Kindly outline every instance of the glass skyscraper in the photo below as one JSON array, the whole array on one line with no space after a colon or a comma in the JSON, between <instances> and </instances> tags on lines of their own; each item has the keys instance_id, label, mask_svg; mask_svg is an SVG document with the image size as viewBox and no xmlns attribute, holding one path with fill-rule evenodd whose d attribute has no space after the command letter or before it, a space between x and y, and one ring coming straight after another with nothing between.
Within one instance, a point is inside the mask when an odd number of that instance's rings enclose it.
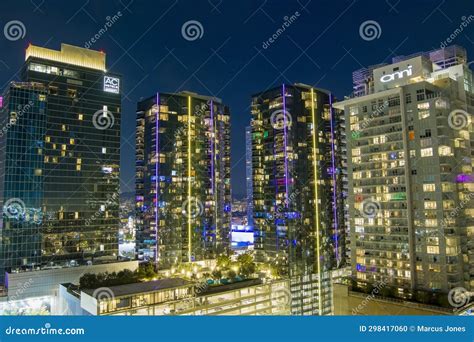
<instances>
[{"instance_id":1,"label":"glass skyscraper","mask_svg":"<svg viewBox=\"0 0 474 342\"><path fill-rule=\"evenodd\" d=\"M139 260L152 260L162 267L168 267L184 262L190 262L213 258L222 253L227 253L230 245L231 204L230 161L230 116L228 107L222 104L221 100L188 92L182 92L177 94L159 93L138 103L136 134L136 157L137 253Z\"/></svg>"},{"instance_id":2,"label":"glass skyscraper","mask_svg":"<svg viewBox=\"0 0 474 342\"><path fill-rule=\"evenodd\" d=\"M117 259L119 216L119 168L121 97L120 93L121 81L120 76L106 71L105 53L62 44L60 52L31 45L26 50L26 60L21 72L22 82L12 82L5 92L1 117L0 148L0 203L4 211L0 223L0 264L2 278L5 271L11 272L31 269L112 261Z\"/></svg>"},{"instance_id":3,"label":"glass skyscraper","mask_svg":"<svg viewBox=\"0 0 474 342\"><path fill-rule=\"evenodd\" d=\"M292 314L328 314L331 308L330 291L330 272L345 261L345 231L343 198L345 194L342 152L342 139L339 133L343 120L331 107L334 98L331 93L302 84L284 85L253 95L251 107L252 117L253 203L255 231L255 248L258 261L274 265L282 276L291 277Z\"/></svg>"}]
</instances>

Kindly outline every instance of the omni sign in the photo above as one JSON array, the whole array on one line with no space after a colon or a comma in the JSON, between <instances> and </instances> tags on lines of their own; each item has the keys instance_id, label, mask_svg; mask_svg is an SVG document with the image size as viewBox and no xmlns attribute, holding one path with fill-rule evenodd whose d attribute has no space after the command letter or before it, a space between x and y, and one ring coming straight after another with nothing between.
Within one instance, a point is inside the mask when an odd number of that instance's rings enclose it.
<instances>
[{"instance_id":1,"label":"omni sign","mask_svg":"<svg viewBox=\"0 0 474 342\"><path fill-rule=\"evenodd\" d=\"M380 81L384 83L389 82L390 82L396 79L400 79L407 76L411 76L412 74L412 67L411 65L406 69L401 71L397 71L390 74L383 75L380 79Z\"/></svg>"},{"instance_id":2,"label":"omni sign","mask_svg":"<svg viewBox=\"0 0 474 342\"><path fill-rule=\"evenodd\" d=\"M119 78L112 77L108 76L104 76L104 80L103 89L106 93L107 92L118 94L120 91L120 82Z\"/></svg>"}]
</instances>

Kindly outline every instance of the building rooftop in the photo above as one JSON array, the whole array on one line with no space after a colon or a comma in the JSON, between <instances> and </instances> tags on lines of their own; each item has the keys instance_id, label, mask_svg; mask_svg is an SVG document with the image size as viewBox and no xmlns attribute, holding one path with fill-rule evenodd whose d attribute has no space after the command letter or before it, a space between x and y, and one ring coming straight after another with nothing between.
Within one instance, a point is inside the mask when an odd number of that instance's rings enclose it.
<instances>
[{"instance_id":1,"label":"building rooftop","mask_svg":"<svg viewBox=\"0 0 474 342\"><path fill-rule=\"evenodd\" d=\"M202 296L223 292L230 291L238 289L262 284L262 280L257 278L258 279L248 279L231 283L227 284L223 284L212 286L207 287L206 289L198 294L198 296Z\"/></svg>"},{"instance_id":2,"label":"building rooftop","mask_svg":"<svg viewBox=\"0 0 474 342\"><path fill-rule=\"evenodd\" d=\"M106 54L102 52L65 44L61 44L61 50L59 51L37 46L30 44L26 50L25 61L32 57L56 62L94 69L104 71L106 71Z\"/></svg>"},{"instance_id":3,"label":"building rooftop","mask_svg":"<svg viewBox=\"0 0 474 342\"><path fill-rule=\"evenodd\" d=\"M116 297L142 293L154 292L167 289L185 286L194 284L193 282L180 278L167 278L165 279L160 279L160 280L138 283L127 284L107 287L110 291ZM87 294L96 298L101 295L101 291L96 291L96 289L84 289L83 292Z\"/></svg>"},{"instance_id":4,"label":"building rooftop","mask_svg":"<svg viewBox=\"0 0 474 342\"><path fill-rule=\"evenodd\" d=\"M212 101L218 104L222 104L222 99L217 97L205 95L203 95L193 92L185 90L184 91L176 92L160 92L162 91L157 92L157 94L150 96L146 98L140 98L139 103L150 101L156 101L157 95L158 93L160 96L179 97L184 97L184 98L188 97L188 96L192 98L199 99L207 101Z\"/></svg>"},{"instance_id":5,"label":"building rooftop","mask_svg":"<svg viewBox=\"0 0 474 342\"><path fill-rule=\"evenodd\" d=\"M285 87L290 88L297 88L304 89L308 90L313 89L320 92L324 93L328 95L332 93L331 92L325 89L320 88L305 84L296 82L292 84L288 83L289 84L285 83ZM282 89L283 84L275 87L270 88L264 91L259 92L251 95L252 98L258 97L262 97L264 95L268 93L275 92L273 91Z\"/></svg>"}]
</instances>

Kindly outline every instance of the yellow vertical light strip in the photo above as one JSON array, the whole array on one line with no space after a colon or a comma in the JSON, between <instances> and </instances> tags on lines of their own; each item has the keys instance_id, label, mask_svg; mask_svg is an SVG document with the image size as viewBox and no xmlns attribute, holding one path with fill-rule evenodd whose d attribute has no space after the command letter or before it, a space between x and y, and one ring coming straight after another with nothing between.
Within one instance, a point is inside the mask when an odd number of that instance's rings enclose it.
<instances>
[{"instance_id":1,"label":"yellow vertical light strip","mask_svg":"<svg viewBox=\"0 0 474 342\"><path fill-rule=\"evenodd\" d=\"M316 140L317 133L316 118L314 104L314 90L315 89L311 88L311 109L313 129L312 140L313 138L313 156L314 178L314 191L315 195L314 199L315 205L315 211L316 241L317 268L318 276L318 282L319 292L318 296L319 302L319 315L322 315L322 297L321 276L320 253L320 233L319 210L319 205L318 201L319 197L318 192L318 181L317 158L317 138Z\"/></svg>"},{"instance_id":2,"label":"yellow vertical light strip","mask_svg":"<svg viewBox=\"0 0 474 342\"><path fill-rule=\"evenodd\" d=\"M192 251L192 236L191 221L192 217L191 212L192 191L191 182L191 150L192 152L191 145L191 113L192 115L191 108L191 96L188 96L188 154L188 166L187 164L188 170L188 199L187 197L188 205L187 211L188 225L188 262L192 261L191 255Z\"/></svg>"}]
</instances>

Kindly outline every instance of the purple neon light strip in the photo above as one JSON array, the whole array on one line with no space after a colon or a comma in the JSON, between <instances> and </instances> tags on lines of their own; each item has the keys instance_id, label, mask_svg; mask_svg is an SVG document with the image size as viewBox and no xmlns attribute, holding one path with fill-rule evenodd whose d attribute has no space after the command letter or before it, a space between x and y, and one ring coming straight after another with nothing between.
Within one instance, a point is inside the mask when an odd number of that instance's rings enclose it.
<instances>
[{"instance_id":1,"label":"purple neon light strip","mask_svg":"<svg viewBox=\"0 0 474 342\"><path fill-rule=\"evenodd\" d=\"M215 155L214 146L214 138L215 140L214 133L214 113L213 100L210 100L210 104L211 108L210 107L211 121L211 182L212 194L214 197L215 189L215 182L214 171L215 167L214 162Z\"/></svg>"},{"instance_id":2,"label":"purple neon light strip","mask_svg":"<svg viewBox=\"0 0 474 342\"><path fill-rule=\"evenodd\" d=\"M155 207L156 211L155 218L155 234L156 238L155 263L157 263L158 259L158 224L159 208L158 203L159 195L159 129L160 107L160 99L158 91L156 97L157 111L156 118L155 133L156 137L155 148L155 156L156 160L155 169Z\"/></svg>"},{"instance_id":3,"label":"purple neon light strip","mask_svg":"<svg viewBox=\"0 0 474 342\"><path fill-rule=\"evenodd\" d=\"M333 121L334 119L334 114L332 106L333 101L332 100L332 94L329 94L330 116L331 138L332 162L333 186L333 212L335 228L335 242L336 256L336 260L339 261L338 242L338 229L337 208L337 204L336 206L337 201L336 180L336 174L335 151L334 125Z\"/></svg>"},{"instance_id":4,"label":"purple neon light strip","mask_svg":"<svg viewBox=\"0 0 474 342\"><path fill-rule=\"evenodd\" d=\"M288 209L289 202L288 199L289 199L288 184L288 170L287 149L287 121L286 100L286 95L285 97L286 91L285 84L283 84L282 87L283 104L284 124L284 149L285 177L285 191L286 193L285 204Z\"/></svg>"},{"instance_id":5,"label":"purple neon light strip","mask_svg":"<svg viewBox=\"0 0 474 342\"><path fill-rule=\"evenodd\" d=\"M215 199L215 167L214 160L215 156L214 143L215 136L214 135L214 109L213 100L210 100L210 104L211 124L211 180L212 198ZM214 210L216 217L217 215L217 201L215 201L214 206ZM214 223L216 228L216 231L217 229L217 216ZM211 230L212 228L212 222L211 224ZM217 235L217 231L216 232Z\"/></svg>"}]
</instances>

